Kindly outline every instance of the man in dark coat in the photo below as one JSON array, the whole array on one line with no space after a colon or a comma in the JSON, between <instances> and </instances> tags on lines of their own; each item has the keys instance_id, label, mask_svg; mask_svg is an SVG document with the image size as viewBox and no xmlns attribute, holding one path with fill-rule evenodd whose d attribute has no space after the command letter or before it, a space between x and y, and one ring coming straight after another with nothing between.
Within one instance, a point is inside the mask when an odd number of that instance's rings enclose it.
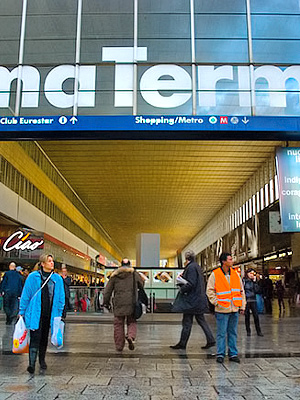
<instances>
[{"instance_id":1,"label":"man in dark coat","mask_svg":"<svg viewBox=\"0 0 300 400\"><path fill-rule=\"evenodd\" d=\"M173 349L185 349L191 332L193 321L193 317L195 316L197 322L203 330L206 337L207 342L205 346L202 346L202 349L207 349L215 345L215 340L210 328L204 317L204 313L208 311L207 299L206 296L204 280L201 268L195 260L195 253L191 251L185 252L185 268L181 277L180 294L176 299L173 306L173 311L183 312L182 327L181 336L179 341L176 345L170 346Z\"/></svg>"},{"instance_id":2,"label":"man in dark coat","mask_svg":"<svg viewBox=\"0 0 300 400\"><path fill-rule=\"evenodd\" d=\"M19 303L18 299L21 295L23 286L22 281L20 274L16 270L16 265L13 261L9 265L9 271L6 272L1 283L1 291L4 295L3 306L6 316L6 325L11 325L17 316Z\"/></svg>"}]
</instances>

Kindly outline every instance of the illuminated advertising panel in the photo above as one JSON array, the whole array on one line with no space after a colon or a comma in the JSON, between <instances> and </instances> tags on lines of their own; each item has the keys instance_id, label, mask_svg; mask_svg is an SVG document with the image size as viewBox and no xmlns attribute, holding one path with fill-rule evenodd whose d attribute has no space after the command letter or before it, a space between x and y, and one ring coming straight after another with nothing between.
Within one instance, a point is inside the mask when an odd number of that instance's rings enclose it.
<instances>
[{"instance_id":1,"label":"illuminated advertising panel","mask_svg":"<svg viewBox=\"0 0 300 400\"><path fill-rule=\"evenodd\" d=\"M281 219L282 229L283 232L300 232L300 148L289 148L278 148L276 154L276 158L279 189L279 199Z\"/></svg>"}]
</instances>

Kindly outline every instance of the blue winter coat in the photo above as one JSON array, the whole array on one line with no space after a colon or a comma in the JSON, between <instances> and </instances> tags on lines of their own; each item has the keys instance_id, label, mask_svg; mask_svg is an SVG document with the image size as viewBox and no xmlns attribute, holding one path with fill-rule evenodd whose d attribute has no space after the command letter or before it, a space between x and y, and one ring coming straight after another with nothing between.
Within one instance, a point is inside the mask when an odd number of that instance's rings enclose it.
<instances>
[{"instance_id":1,"label":"blue winter coat","mask_svg":"<svg viewBox=\"0 0 300 400\"><path fill-rule=\"evenodd\" d=\"M39 271L35 271L30 274L26 280L25 283L20 301L20 305L19 314L25 317L25 323L27 328L31 330L35 330L39 328L41 313L41 295L42 291L38 289L40 289L42 285L42 280L41 275ZM61 276L55 273L50 278L54 283L54 289L53 304L51 314L51 331L53 326L53 321L55 317L61 317L64 308L65 302L65 296L63 280Z\"/></svg>"}]
</instances>

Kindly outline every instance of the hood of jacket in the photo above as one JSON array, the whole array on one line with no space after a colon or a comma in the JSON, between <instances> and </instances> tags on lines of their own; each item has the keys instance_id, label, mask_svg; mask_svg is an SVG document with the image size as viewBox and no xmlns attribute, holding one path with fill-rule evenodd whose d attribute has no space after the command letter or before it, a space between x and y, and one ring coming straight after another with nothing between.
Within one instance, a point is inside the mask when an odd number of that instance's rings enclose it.
<instances>
[{"instance_id":1,"label":"hood of jacket","mask_svg":"<svg viewBox=\"0 0 300 400\"><path fill-rule=\"evenodd\" d=\"M134 271L134 269L132 268L121 266L123 267L120 267L112 273L111 277L116 277L121 279L125 279L128 275L128 274L132 274Z\"/></svg>"}]
</instances>

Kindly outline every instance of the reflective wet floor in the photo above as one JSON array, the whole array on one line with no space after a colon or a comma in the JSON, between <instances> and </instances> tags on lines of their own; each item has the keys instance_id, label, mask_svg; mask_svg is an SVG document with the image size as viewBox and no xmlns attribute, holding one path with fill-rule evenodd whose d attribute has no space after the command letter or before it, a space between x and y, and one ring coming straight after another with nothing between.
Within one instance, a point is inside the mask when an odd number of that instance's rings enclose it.
<instances>
[{"instance_id":1,"label":"reflective wet floor","mask_svg":"<svg viewBox=\"0 0 300 400\"><path fill-rule=\"evenodd\" d=\"M0 329L2 337L2 349L0 371L0 399L119 399L160 399L243 400L270 399L275 400L300 399L300 306L293 307L280 316L274 302L273 315L260 315L263 337L257 337L252 321L252 337L247 337L244 324L244 318L240 316L238 342L242 364L231 363L226 359L223 365L217 364L214 355L215 348L204 350L200 349L205 343L205 338L200 327L195 322L187 350L171 350L168 345L177 343L181 329L181 316L177 314L145 314L138 324L138 335L135 351L130 351L127 346L121 355L115 351L113 340L112 315L103 314L69 314L67 320L64 349L58 351L50 344L46 360L49 367L44 376L37 372L33 377L27 373L28 355L14 355L10 353L11 343L12 327L5 325L4 316L0 316ZM207 319L215 333L215 321L213 315L208 315Z\"/></svg>"}]
</instances>

